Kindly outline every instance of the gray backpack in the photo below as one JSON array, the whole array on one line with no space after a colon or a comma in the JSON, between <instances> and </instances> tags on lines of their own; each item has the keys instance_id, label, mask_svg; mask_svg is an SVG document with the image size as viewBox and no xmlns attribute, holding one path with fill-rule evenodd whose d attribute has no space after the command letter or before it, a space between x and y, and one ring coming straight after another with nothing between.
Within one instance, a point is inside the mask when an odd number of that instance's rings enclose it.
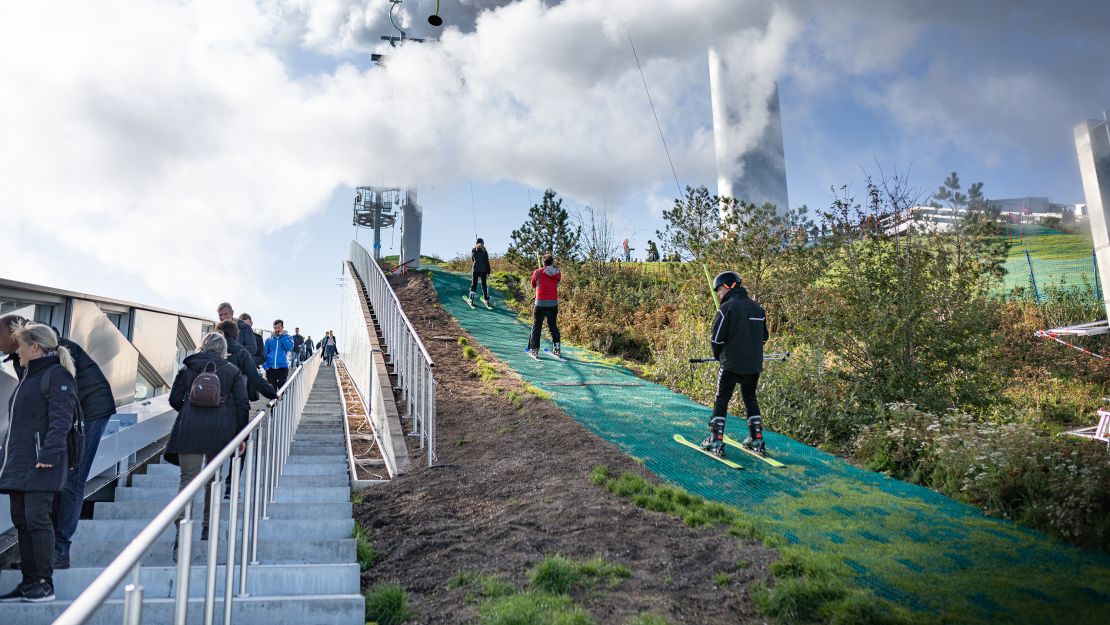
<instances>
[{"instance_id":1,"label":"gray backpack","mask_svg":"<svg viewBox=\"0 0 1110 625\"><path fill-rule=\"evenodd\" d=\"M225 399L222 393L221 383L217 373L218 368L214 363L210 362L205 364L204 370L195 378L191 386L189 396L189 404L195 407L212 408L220 406ZM211 365L212 370L208 371Z\"/></svg>"}]
</instances>

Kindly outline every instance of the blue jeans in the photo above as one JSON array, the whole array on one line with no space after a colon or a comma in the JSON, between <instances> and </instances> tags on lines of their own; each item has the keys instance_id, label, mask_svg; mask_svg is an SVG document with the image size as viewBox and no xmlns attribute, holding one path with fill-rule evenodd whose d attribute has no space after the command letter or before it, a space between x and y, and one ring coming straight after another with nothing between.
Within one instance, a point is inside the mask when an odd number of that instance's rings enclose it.
<instances>
[{"instance_id":1,"label":"blue jeans","mask_svg":"<svg viewBox=\"0 0 1110 625\"><path fill-rule=\"evenodd\" d=\"M103 418L93 421L85 421L85 448L79 467L70 471L62 490L57 494L56 511L54 522L54 530L55 536L54 547L56 555L69 556L71 539L77 527L83 505L86 483L94 459L109 418Z\"/></svg>"}]
</instances>

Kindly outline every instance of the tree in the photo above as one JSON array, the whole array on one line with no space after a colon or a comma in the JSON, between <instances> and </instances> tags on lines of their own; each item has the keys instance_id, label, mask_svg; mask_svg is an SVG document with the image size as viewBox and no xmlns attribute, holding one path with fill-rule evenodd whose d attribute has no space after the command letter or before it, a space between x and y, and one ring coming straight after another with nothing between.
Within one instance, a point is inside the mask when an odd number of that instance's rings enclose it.
<instances>
[{"instance_id":1,"label":"tree","mask_svg":"<svg viewBox=\"0 0 1110 625\"><path fill-rule=\"evenodd\" d=\"M721 230L721 218L720 199L714 195L710 195L708 189L703 186L693 188L686 186L686 199L676 199L673 207L663 212L663 217L666 222L665 230L656 232L667 256L677 255L682 259L690 258L700 260L716 240Z\"/></svg>"},{"instance_id":2,"label":"tree","mask_svg":"<svg viewBox=\"0 0 1110 625\"><path fill-rule=\"evenodd\" d=\"M511 243L505 255L508 261L523 269L535 268L543 254L552 253L560 260L576 261L581 231L581 226L572 226L568 212L562 206L562 198L557 199L555 190L547 189L541 203L533 205L529 210L529 218L521 227L511 233Z\"/></svg>"},{"instance_id":3,"label":"tree","mask_svg":"<svg viewBox=\"0 0 1110 625\"><path fill-rule=\"evenodd\" d=\"M792 250L806 247L814 224L806 217L807 209L803 207L780 214L774 204L766 203L760 206L746 201L739 201L729 197L721 197L720 202L723 215L721 222L722 233L714 248L726 262L735 262L742 268L744 281L756 296L763 296L761 288L765 276L774 266L787 257Z\"/></svg>"},{"instance_id":4,"label":"tree","mask_svg":"<svg viewBox=\"0 0 1110 625\"><path fill-rule=\"evenodd\" d=\"M605 209L597 209L590 206L585 206L578 212L577 219L584 232L584 241L581 245L582 258L588 263L593 263L598 271L602 271L602 265L615 257L618 248L616 230L610 213Z\"/></svg>"}]
</instances>

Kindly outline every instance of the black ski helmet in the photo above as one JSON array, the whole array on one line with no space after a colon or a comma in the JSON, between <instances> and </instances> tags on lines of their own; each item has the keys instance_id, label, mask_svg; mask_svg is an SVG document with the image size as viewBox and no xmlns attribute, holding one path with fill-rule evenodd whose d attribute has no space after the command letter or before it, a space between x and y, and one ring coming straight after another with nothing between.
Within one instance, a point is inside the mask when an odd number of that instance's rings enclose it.
<instances>
[{"instance_id":1,"label":"black ski helmet","mask_svg":"<svg viewBox=\"0 0 1110 625\"><path fill-rule=\"evenodd\" d=\"M722 286L728 286L731 288L741 285L741 277L736 272L726 271L717 275L713 283L713 287L714 291Z\"/></svg>"},{"instance_id":2,"label":"black ski helmet","mask_svg":"<svg viewBox=\"0 0 1110 625\"><path fill-rule=\"evenodd\" d=\"M477 244L484 244L484 242L482 238L477 238L476 243Z\"/></svg>"}]
</instances>

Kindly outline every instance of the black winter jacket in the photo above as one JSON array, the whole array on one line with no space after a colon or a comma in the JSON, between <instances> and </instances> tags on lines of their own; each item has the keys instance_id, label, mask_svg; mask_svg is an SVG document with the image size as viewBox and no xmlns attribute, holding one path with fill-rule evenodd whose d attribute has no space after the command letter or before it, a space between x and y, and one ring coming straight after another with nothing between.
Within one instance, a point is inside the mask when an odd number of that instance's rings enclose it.
<instances>
[{"instance_id":1,"label":"black winter jacket","mask_svg":"<svg viewBox=\"0 0 1110 625\"><path fill-rule=\"evenodd\" d=\"M713 321L710 336L713 357L719 361L722 369L736 374L752 374L761 372L763 367L763 345L768 337L765 312L760 305L750 298L743 287L736 287L726 294Z\"/></svg>"},{"instance_id":2,"label":"black winter jacket","mask_svg":"<svg viewBox=\"0 0 1110 625\"><path fill-rule=\"evenodd\" d=\"M297 334L292 335L294 347L294 353L300 353L301 350L304 344L304 339L303 335Z\"/></svg>"},{"instance_id":3,"label":"black winter jacket","mask_svg":"<svg viewBox=\"0 0 1110 625\"><path fill-rule=\"evenodd\" d=\"M167 453L184 454L215 454L222 450L249 421L250 404L247 398L246 379L236 366L210 352L198 352L185 358L183 366L176 376L170 394L169 403L178 413L166 449ZM187 399L194 381L209 362L216 366L222 393L226 398L220 406L211 408L193 406Z\"/></svg>"},{"instance_id":4,"label":"black winter jacket","mask_svg":"<svg viewBox=\"0 0 1110 625\"><path fill-rule=\"evenodd\" d=\"M249 325L244 320L235 320L239 331L239 340L242 345L254 360L258 351L257 345L245 340L248 337L253 335L253 331ZM260 360L259 365L262 364Z\"/></svg>"},{"instance_id":5,"label":"black winter jacket","mask_svg":"<svg viewBox=\"0 0 1110 625\"><path fill-rule=\"evenodd\" d=\"M75 362L75 383L85 422L108 418L116 413L115 399L110 385L97 363L77 343L65 338L59 338L59 345L67 348ZM22 377L24 370L16 354L12 354L5 360L12 362L18 377Z\"/></svg>"},{"instance_id":6,"label":"black winter jacket","mask_svg":"<svg viewBox=\"0 0 1110 625\"><path fill-rule=\"evenodd\" d=\"M491 267L487 250L483 247L476 247L472 249L473 273L480 274L489 274L491 271Z\"/></svg>"},{"instance_id":7,"label":"black winter jacket","mask_svg":"<svg viewBox=\"0 0 1110 625\"><path fill-rule=\"evenodd\" d=\"M60 364L57 356L44 356L29 363L19 385L13 393L9 404L11 419L4 445L4 460L0 472L0 493L43 491L60 492L68 474L67 438L77 413L78 398L73 377L62 367L51 367ZM41 379L49 367L50 371L49 397L44 397L41 391ZM36 463L51 464L52 468L35 468Z\"/></svg>"},{"instance_id":8,"label":"black winter jacket","mask_svg":"<svg viewBox=\"0 0 1110 625\"><path fill-rule=\"evenodd\" d=\"M255 344L256 350L253 355L256 366L261 366L265 361L266 353L265 342L261 334L256 333L252 333L255 339Z\"/></svg>"},{"instance_id":9,"label":"black winter jacket","mask_svg":"<svg viewBox=\"0 0 1110 625\"><path fill-rule=\"evenodd\" d=\"M242 345L233 339L227 339L229 355L227 360L238 368L246 376L248 400L253 402L258 399L259 394L269 399L276 399L276 392L271 384L263 378L253 360Z\"/></svg>"}]
</instances>

